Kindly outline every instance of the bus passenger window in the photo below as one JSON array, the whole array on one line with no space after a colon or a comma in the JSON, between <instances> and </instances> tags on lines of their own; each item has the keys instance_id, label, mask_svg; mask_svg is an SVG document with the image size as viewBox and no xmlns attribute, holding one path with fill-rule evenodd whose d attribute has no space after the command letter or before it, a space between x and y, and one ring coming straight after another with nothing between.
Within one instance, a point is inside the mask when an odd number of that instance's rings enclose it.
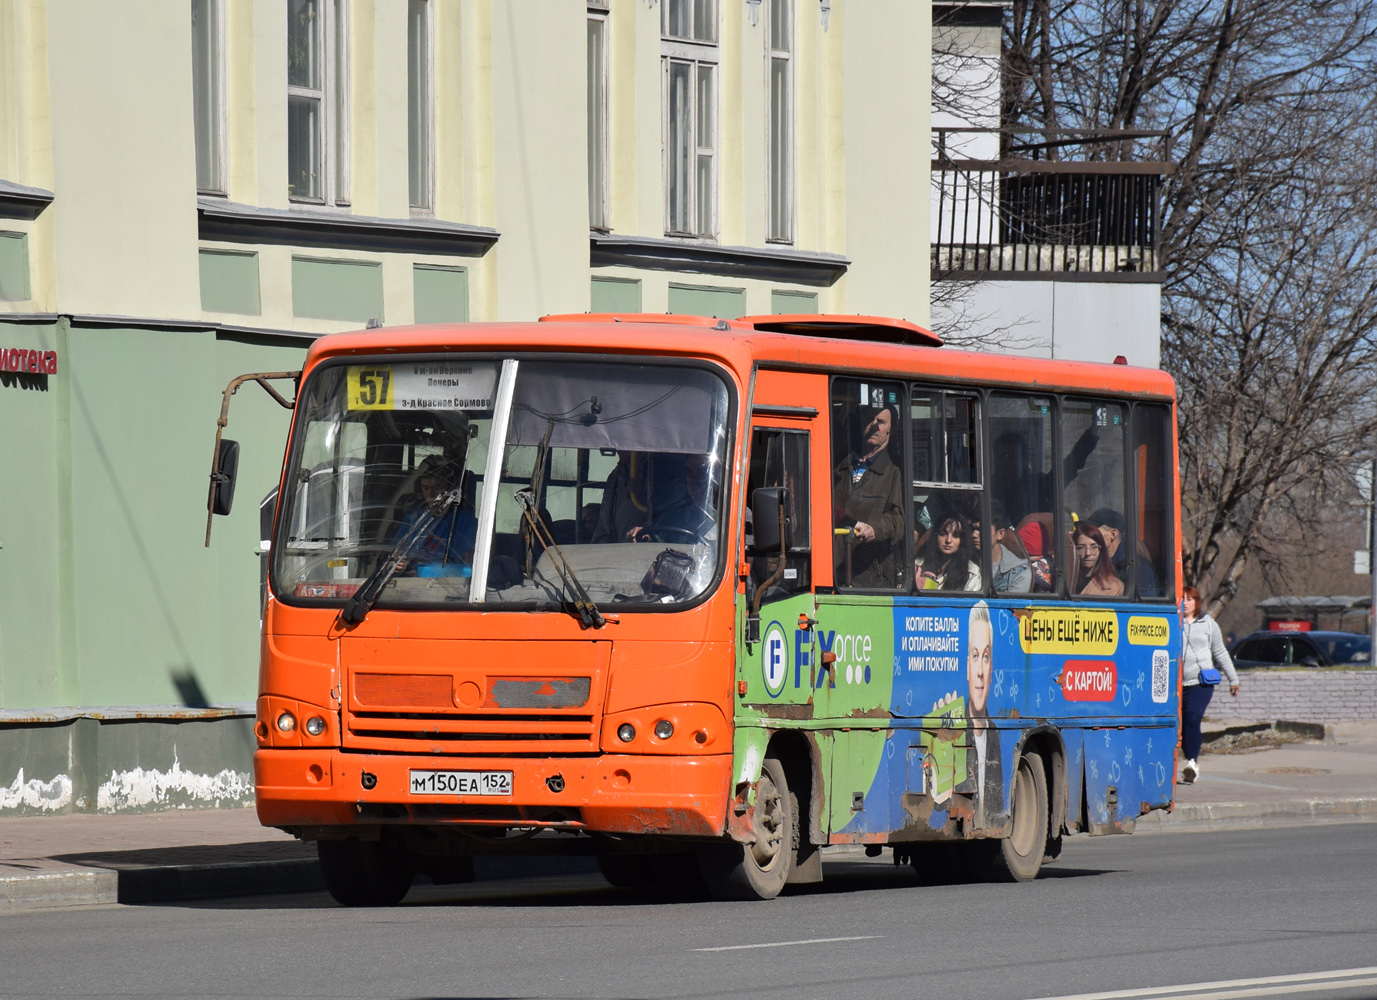
<instances>
[{"instance_id":1,"label":"bus passenger window","mask_svg":"<svg viewBox=\"0 0 1377 1000\"><path fill-rule=\"evenodd\" d=\"M1067 399L1062 408L1062 468L1066 513L1072 533L1071 542L1074 552L1073 572L1068 575L1073 593L1094 596L1119 596L1127 593L1130 540L1125 524L1125 498L1127 408L1121 404L1104 401Z\"/></svg>"},{"instance_id":2,"label":"bus passenger window","mask_svg":"<svg viewBox=\"0 0 1377 1000\"><path fill-rule=\"evenodd\" d=\"M1028 561L1028 589L1039 594L1054 591L1058 552L1055 544L1054 487L1052 475L1052 405L1049 397L1002 394L991 394L988 405L988 425L991 442L991 466L990 481L993 533L998 533L1003 522L1014 530L1018 545L1010 537L1008 549L1016 552L1021 548ZM1023 576L1013 567L1006 567L1007 575L1002 579L998 568L994 572L997 591L1002 583L1008 592L1017 592ZM1004 559L1002 540L996 537L1002 549L997 558Z\"/></svg>"},{"instance_id":3,"label":"bus passenger window","mask_svg":"<svg viewBox=\"0 0 1377 1000\"><path fill-rule=\"evenodd\" d=\"M756 428L752 436L746 502L748 554L752 540L750 499L756 488L783 487L788 491L787 513L791 526L787 556L782 576L769 587L763 597L764 604L810 588L809 520L809 438L806 432ZM762 585L774 575L779 567L778 551L750 554L752 587Z\"/></svg>"},{"instance_id":4,"label":"bus passenger window","mask_svg":"<svg viewBox=\"0 0 1377 1000\"><path fill-rule=\"evenodd\" d=\"M1137 511L1138 597L1173 598L1174 578L1172 562L1168 555L1174 551L1171 535L1174 526L1171 517L1172 493L1172 416L1170 408L1158 405L1139 404L1133 411L1134 456L1137 488Z\"/></svg>"},{"instance_id":5,"label":"bus passenger window","mask_svg":"<svg viewBox=\"0 0 1377 1000\"><path fill-rule=\"evenodd\" d=\"M981 592L983 585L981 539L981 478L979 472L979 399L974 395L913 387L910 398L910 418L912 427L914 465L913 496L915 557L913 571L917 590Z\"/></svg>"},{"instance_id":6,"label":"bus passenger window","mask_svg":"<svg viewBox=\"0 0 1377 1000\"><path fill-rule=\"evenodd\" d=\"M831 409L833 445L833 511L835 572L838 585L874 589L898 589L906 585L903 495L903 476L898 450L902 437L899 419L901 388L897 383L836 379L832 386Z\"/></svg>"}]
</instances>

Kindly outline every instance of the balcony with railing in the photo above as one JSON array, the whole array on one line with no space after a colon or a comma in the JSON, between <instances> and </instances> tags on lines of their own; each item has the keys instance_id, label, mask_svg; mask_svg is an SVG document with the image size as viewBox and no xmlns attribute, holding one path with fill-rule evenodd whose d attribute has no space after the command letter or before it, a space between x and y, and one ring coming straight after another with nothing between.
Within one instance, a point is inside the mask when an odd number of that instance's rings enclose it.
<instances>
[{"instance_id":1,"label":"balcony with railing","mask_svg":"<svg viewBox=\"0 0 1377 1000\"><path fill-rule=\"evenodd\" d=\"M934 128L932 142L931 276L933 280L1044 279L1160 280L1159 230L1163 179L1171 172L1169 134L1161 131L962 128Z\"/></svg>"}]
</instances>

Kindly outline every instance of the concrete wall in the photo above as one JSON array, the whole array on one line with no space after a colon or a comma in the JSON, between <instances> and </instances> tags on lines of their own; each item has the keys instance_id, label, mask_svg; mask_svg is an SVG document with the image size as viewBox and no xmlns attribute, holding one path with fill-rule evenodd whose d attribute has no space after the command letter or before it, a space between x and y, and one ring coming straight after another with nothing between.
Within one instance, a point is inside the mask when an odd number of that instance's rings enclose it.
<instances>
[{"instance_id":1,"label":"concrete wall","mask_svg":"<svg viewBox=\"0 0 1377 1000\"><path fill-rule=\"evenodd\" d=\"M1160 285L1155 283L1059 280L989 281L960 285L946 282L946 287L958 289L957 298L933 306L932 327L935 332L954 339L973 338L984 346L1007 353L1058 359L1110 362L1117 355L1124 355L1131 366L1154 367L1160 366Z\"/></svg>"},{"instance_id":2,"label":"concrete wall","mask_svg":"<svg viewBox=\"0 0 1377 1000\"><path fill-rule=\"evenodd\" d=\"M1377 670L1339 671L1323 670L1240 670L1240 694L1232 698L1224 684L1216 689L1206 715L1208 719L1267 722L1280 720L1323 723L1377 720Z\"/></svg>"}]
</instances>

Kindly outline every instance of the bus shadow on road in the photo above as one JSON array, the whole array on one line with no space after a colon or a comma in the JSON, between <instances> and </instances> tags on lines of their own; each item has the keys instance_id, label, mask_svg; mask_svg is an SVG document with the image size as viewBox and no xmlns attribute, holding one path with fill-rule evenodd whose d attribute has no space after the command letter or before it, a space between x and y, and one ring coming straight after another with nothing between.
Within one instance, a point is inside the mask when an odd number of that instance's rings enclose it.
<instances>
[{"instance_id":1,"label":"bus shadow on road","mask_svg":"<svg viewBox=\"0 0 1377 1000\"><path fill-rule=\"evenodd\" d=\"M446 907L500 908L617 907L714 904L703 888L649 889L615 888L595 872L577 871L522 878L486 879L459 885L416 884L399 907L403 909ZM879 861L855 862L825 863L825 880L821 883L787 886L783 898L850 895L857 892L938 889L949 893L953 888L976 887L983 883L960 879L920 878L912 868ZM173 901L163 905L211 909L301 909L336 908L337 904L325 892ZM1118 873L1118 869L1048 866L1043 868L1038 880L1078 879Z\"/></svg>"}]
</instances>

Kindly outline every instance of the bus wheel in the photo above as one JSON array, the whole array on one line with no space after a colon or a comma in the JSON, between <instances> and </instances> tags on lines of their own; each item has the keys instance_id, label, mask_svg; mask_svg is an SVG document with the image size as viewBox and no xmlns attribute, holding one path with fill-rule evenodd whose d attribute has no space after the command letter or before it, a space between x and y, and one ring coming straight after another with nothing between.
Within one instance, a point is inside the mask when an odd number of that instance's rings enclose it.
<instances>
[{"instance_id":1,"label":"bus wheel","mask_svg":"<svg viewBox=\"0 0 1377 1000\"><path fill-rule=\"evenodd\" d=\"M1037 877L1047 846L1049 813L1046 775L1040 754L1026 751L1019 759L1010 798L1011 830L1009 838L989 842L991 855L990 875L1003 881L1029 881ZM997 843L998 850L992 850Z\"/></svg>"},{"instance_id":2,"label":"bus wheel","mask_svg":"<svg viewBox=\"0 0 1377 1000\"><path fill-rule=\"evenodd\" d=\"M364 842L352 837L342 841L318 841L317 846L323 877L330 895L340 904L346 906L390 906L399 903L409 890L415 873L414 859L404 851L388 847L381 842Z\"/></svg>"},{"instance_id":3,"label":"bus wheel","mask_svg":"<svg viewBox=\"0 0 1377 1000\"><path fill-rule=\"evenodd\" d=\"M783 766L776 758L766 758L757 788L753 827L757 834L756 843L748 845L735 843L706 845L698 850L699 865L709 891L718 899L771 899L778 895L787 882L795 855L798 829L797 800L789 791Z\"/></svg>"}]
</instances>

